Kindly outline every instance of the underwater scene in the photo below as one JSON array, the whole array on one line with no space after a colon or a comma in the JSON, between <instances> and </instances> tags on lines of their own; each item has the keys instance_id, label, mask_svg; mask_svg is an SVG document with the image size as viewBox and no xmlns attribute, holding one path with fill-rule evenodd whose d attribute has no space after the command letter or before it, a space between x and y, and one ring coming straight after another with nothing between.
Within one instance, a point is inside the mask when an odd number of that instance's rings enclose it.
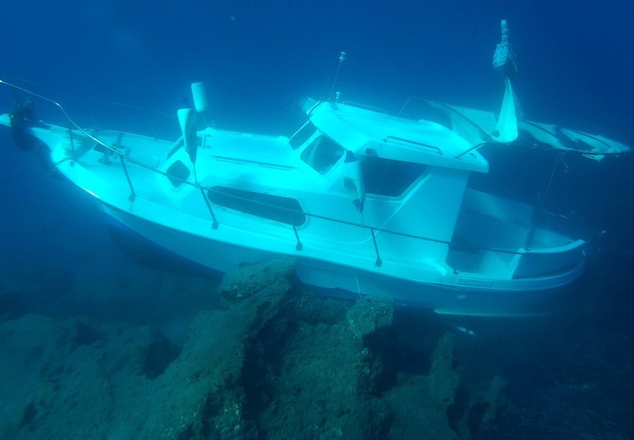
<instances>
[{"instance_id":1,"label":"underwater scene","mask_svg":"<svg viewBox=\"0 0 634 440\"><path fill-rule=\"evenodd\" d=\"M630 276L634 262L634 86L634 34L630 31L633 8L628 2L409 0L189 0L56 2L4 2L0 19L0 149L5 157L0 167L0 439L180 440L209 439L539 439L622 440L634 438L634 281Z\"/></svg>"}]
</instances>

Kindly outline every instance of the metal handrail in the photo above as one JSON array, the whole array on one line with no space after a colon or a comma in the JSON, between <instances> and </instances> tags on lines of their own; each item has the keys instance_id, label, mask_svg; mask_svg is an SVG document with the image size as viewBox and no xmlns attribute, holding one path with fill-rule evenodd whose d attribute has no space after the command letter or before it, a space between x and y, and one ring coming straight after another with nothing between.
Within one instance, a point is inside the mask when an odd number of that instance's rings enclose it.
<instances>
[{"instance_id":1,"label":"metal handrail","mask_svg":"<svg viewBox=\"0 0 634 440\"><path fill-rule=\"evenodd\" d=\"M134 190L130 176L126 166L126 161L153 172L199 190L205 203L212 213L214 230L218 228L218 223L211 209L210 202L205 192L216 191L211 187L203 185L196 181L192 182L167 173L147 165L131 157L119 148L107 144L77 124L73 120L60 103L38 94L0 79L0 83L41 99L52 104L58 108L71 125L80 133L111 152L119 156L131 193L129 200L133 203L138 196ZM458 245L451 241L433 238L382 228L321 215L250 199L233 194L222 194L238 200L247 201L251 203L273 208L287 212L289 217L293 214L300 214L309 217L363 229L369 229L376 255L375 264L378 267L382 265L378 244L376 238L376 232L389 234L435 243L447 245L450 259L454 245L472 250L495 252L513 255L519 255L524 253L516 250L500 249L468 245ZM299 232L295 224L290 221L296 240L296 250L301 251L304 246L300 239ZM56 165L69 160L74 160L75 149L73 148L73 156L69 156L55 163ZM69 128L70 141L73 146L73 136L76 132ZM410 142L433 148L438 148L436 147L412 141Z\"/></svg>"}]
</instances>

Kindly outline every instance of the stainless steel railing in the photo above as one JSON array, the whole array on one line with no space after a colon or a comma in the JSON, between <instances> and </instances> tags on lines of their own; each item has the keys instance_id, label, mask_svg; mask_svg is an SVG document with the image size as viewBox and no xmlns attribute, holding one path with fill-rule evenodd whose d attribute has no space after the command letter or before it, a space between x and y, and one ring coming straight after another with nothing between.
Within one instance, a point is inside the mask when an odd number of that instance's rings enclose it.
<instances>
[{"instance_id":1,"label":"stainless steel railing","mask_svg":"<svg viewBox=\"0 0 634 440\"><path fill-rule=\"evenodd\" d=\"M193 181L169 174L139 161L125 153L125 148L120 148L121 140L113 146L102 141L95 135L77 124L61 104L47 97L6 81L0 80L0 84L50 103L61 112L68 125L69 140L72 154L58 163L75 159L75 137L82 136L91 140L102 147L107 151L118 156L130 191L129 199L132 203L137 199L138 195L134 188L127 164L130 163L154 173L164 176L195 188L199 191L212 220L212 228L217 229L220 225L215 215L211 202L205 192L214 192L213 188L199 183L197 179ZM467 244L458 244L451 241L432 238L383 228L303 211L245 198L235 194L223 194L236 199L287 212L290 220L288 223L292 228L295 241L295 250L300 251L304 248L297 225L291 219L292 214L299 214L310 217L362 229L368 230L373 244L375 259L375 266L380 267L382 263L381 254L376 236L377 232L429 242L447 245L448 251L447 257L456 273L453 253L453 249L479 251L487 251L505 254L518 255L524 253L511 249L490 248L479 246L471 246ZM136 107L131 107L139 110L143 109Z\"/></svg>"}]
</instances>

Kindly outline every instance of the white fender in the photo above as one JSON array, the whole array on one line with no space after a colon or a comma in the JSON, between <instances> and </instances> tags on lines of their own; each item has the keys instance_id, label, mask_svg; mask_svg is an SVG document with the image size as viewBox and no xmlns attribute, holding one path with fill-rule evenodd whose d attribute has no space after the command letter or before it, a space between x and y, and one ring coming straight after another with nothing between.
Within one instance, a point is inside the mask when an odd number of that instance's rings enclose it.
<instances>
[{"instance_id":1,"label":"white fender","mask_svg":"<svg viewBox=\"0 0 634 440\"><path fill-rule=\"evenodd\" d=\"M195 110L199 113L206 112L208 109L208 102L204 83L202 82L191 83L191 89L194 105Z\"/></svg>"}]
</instances>

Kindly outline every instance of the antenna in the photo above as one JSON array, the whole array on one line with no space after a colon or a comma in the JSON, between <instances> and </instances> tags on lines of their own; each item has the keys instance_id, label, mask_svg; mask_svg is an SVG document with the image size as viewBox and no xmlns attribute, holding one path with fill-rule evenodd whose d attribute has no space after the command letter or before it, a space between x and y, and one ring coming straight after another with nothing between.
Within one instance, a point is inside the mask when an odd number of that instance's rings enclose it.
<instances>
[{"instance_id":1,"label":"antenna","mask_svg":"<svg viewBox=\"0 0 634 440\"><path fill-rule=\"evenodd\" d=\"M338 79L340 73L341 67L346 58L346 52L341 51L339 57L339 62L334 80L332 86L331 90L328 97L328 101L331 102L335 96L333 96L335 93L335 89ZM338 99L339 95L338 93L336 97Z\"/></svg>"}]
</instances>

